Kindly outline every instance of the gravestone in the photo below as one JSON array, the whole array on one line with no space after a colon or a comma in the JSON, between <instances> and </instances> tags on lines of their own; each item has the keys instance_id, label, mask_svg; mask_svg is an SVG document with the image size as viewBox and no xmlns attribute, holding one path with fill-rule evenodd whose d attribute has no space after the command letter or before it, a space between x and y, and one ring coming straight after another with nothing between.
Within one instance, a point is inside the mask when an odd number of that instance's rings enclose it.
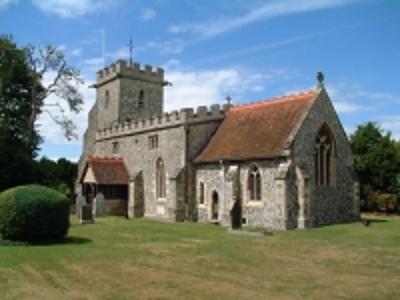
<instances>
[{"instance_id":1,"label":"gravestone","mask_svg":"<svg viewBox=\"0 0 400 300\"><path fill-rule=\"evenodd\" d=\"M93 223L94 223L94 221L92 211L92 206L88 204L81 206L81 220L80 220L82 224Z\"/></svg>"},{"instance_id":2,"label":"gravestone","mask_svg":"<svg viewBox=\"0 0 400 300\"><path fill-rule=\"evenodd\" d=\"M99 193L96 195L95 215L97 217L106 215L106 201L104 196L102 193Z\"/></svg>"},{"instance_id":3,"label":"gravestone","mask_svg":"<svg viewBox=\"0 0 400 300\"><path fill-rule=\"evenodd\" d=\"M82 210L82 206L86 205L87 203L85 196L82 195L78 195L76 199L76 215L79 221L80 220L82 219L82 213L81 215Z\"/></svg>"}]
</instances>

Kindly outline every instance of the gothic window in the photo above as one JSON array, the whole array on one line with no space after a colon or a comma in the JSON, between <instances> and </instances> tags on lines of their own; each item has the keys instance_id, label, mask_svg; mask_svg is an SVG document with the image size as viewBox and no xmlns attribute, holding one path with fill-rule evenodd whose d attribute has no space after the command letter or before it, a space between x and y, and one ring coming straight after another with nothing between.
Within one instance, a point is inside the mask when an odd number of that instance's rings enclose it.
<instances>
[{"instance_id":1,"label":"gothic window","mask_svg":"<svg viewBox=\"0 0 400 300\"><path fill-rule=\"evenodd\" d=\"M109 91L107 89L105 92L105 95L104 108L108 108L110 99Z\"/></svg>"},{"instance_id":2,"label":"gothic window","mask_svg":"<svg viewBox=\"0 0 400 300\"><path fill-rule=\"evenodd\" d=\"M158 148L158 135L150 135L148 138L148 145L150 150Z\"/></svg>"},{"instance_id":3,"label":"gothic window","mask_svg":"<svg viewBox=\"0 0 400 300\"><path fill-rule=\"evenodd\" d=\"M248 186L249 200L252 201L260 201L261 199L261 177L260 172L257 166L254 165L250 167L250 168L248 176Z\"/></svg>"},{"instance_id":4,"label":"gothic window","mask_svg":"<svg viewBox=\"0 0 400 300\"><path fill-rule=\"evenodd\" d=\"M138 105L139 107L143 107L144 105L145 94L144 90L140 90L139 92L138 101Z\"/></svg>"},{"instance_id":5,"label":"gothic window","mask_svg":"<svg viewBox=\"0 0 400 300\"><path fill-rule=\"evenodd\" d=\"M165 198L166 196L166 178L165 167L164 162L162 158L158 158L157 162L156 163L156 190L157 198Z\"/></svg>"},{"instance_id":6,"label":"gothic window","mask_svg":"<svg viewBox=\"0 0 400 300\"><path fill-rule=\"evenodd\" d=\"M335 178L335 150L334 141L331 132L326 124L324 124L319 131L316 138L315 153L314 165L315 163L315 180L317 185L322 186L332 186Z\"/></svg>"},{"instance_id":7,"label":"gothic window","mask_svg":"<svg viewBox=\"0 0 400 300\"><path fill-rule=\"evenodd\" d=\"M203 182L200 182L199 189L199 204L204 204L205 192L205 186Z\"/></svg>"}]
</instances>

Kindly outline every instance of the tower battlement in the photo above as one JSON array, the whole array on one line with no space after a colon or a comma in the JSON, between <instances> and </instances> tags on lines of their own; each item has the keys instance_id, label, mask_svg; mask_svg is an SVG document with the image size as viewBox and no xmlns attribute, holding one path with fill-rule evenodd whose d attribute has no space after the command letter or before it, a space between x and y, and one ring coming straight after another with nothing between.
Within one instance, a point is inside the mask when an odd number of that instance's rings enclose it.
<instances>
[{"instance_id":1,"label":"tower battlement","mask_svg":"<svg viewBox=\"0 0 400 300\"><path fill-rule=\"evenodd\" d=\"M188 124L201 123L205 122L218 121L223 119L229 107L225 104L222 108L219 104L215 104L208 108L205 106L200 106L196 109L190 108L184 108L179 111L173 111L143 119L133 120L107 128L98 130L96 136L96 140L105 140L124 135L131 135L148 131L152 131L160 129Z\"/></svg>"},{"instance_id":2,"label":"tower battlement","mask_svg":"<svg viewBox=\"0 0 400 300\"><path fill-rule=\"evenodd\" d=\"M142 80L151 82L164 83L164 70L159 67L155 69L150 65L146 64L141 66L139 63L135 62L131 65L125 60L118 60L118 61L108 66L97 72L97 78L96 85L100 85L109 81L117 77L123 77Z\"/></svg>"}]
</instances>

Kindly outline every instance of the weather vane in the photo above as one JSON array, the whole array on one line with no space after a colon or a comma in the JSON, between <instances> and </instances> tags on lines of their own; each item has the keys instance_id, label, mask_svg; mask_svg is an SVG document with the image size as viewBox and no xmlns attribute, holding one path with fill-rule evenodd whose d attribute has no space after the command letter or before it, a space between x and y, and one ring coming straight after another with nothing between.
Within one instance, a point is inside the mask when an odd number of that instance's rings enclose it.
<instances>
[{"instance_id":1,"label":"weather vane","mask_svg":"<svg viewBox=\"0 0 400 300\"><path fill-rule=\"evenodd\" d=\"M323 85L324 80L324 76L323 72L319 71L318 73L317 71L317 76L316 76L318 83L319 87L322 87Z\"/></svg>"},{"instance_id":2,"label":"weather vane","mask_svg":"<svg viewBox=\"0 0 400 300\"><path fill-rule=\"evenodd\" d=\"M133 63L133 52L134 44L133 46L132 36L130 36L130 39L128 44L129 50L129 56L130 54L129 60L131 66Z\"/></svg>"}]
</instances>

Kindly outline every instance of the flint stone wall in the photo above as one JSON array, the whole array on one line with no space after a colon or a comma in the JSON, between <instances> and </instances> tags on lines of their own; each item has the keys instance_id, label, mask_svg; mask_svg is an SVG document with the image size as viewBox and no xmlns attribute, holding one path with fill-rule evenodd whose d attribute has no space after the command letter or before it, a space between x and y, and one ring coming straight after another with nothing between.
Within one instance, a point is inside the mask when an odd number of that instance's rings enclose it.
<instances>
[{"instance_id":1,"label":"flint stone wall","mask_svg":"<svg viewBox=\"0 0 400 300\"><path fill-rule=\"evenodd\" d=\"M315 102L304 121L295 138L292 148L293 165L300 167L308 173L310 177L310 206L311 226L330 224L352 221L360 217L354 213L354 181L353 174L354 170L352 154L348 139L335 111L331 102L326 93L322 91L319 97ZM314 159L316 136L324 123L328 125L334 138L336 153L336 183L332 186L317 186L315 183L315 170ZM295 193L295 187L292 192Z\"/></svg>"},{"instance_id":2,"label":"flint stone wall","mask_svg":"<svg viewBox=\"0 0 400 300\"><path fill-rule=\"evenodd\" d=\"M240 196L242 200L242 216L246 221L245 225L280 229L282 225L277 219L275 213L275 209L277 202L281 202L283 199L277 199L276 192L275 178L277 173L277 168L282 160L280 159L243 162L237 164L225 163L223 165L217 164L206 164L198 166L196 174L196 198L198 214L198 220L205 223L211 221L211 210L212 194L215 190L219 196L219 209L220 223L229 227L231 223L230 212L234 203L235 196L234 193L234 180L228 176L230 166L239 166L240 170ZM251 201L247 185L249 170L252 165L256 165L259 169L261 177L261 201ZM199 190L200 182L203 182L205 186L205 203L200 205L199 198Z\"/></svg>"}]
</instances>

